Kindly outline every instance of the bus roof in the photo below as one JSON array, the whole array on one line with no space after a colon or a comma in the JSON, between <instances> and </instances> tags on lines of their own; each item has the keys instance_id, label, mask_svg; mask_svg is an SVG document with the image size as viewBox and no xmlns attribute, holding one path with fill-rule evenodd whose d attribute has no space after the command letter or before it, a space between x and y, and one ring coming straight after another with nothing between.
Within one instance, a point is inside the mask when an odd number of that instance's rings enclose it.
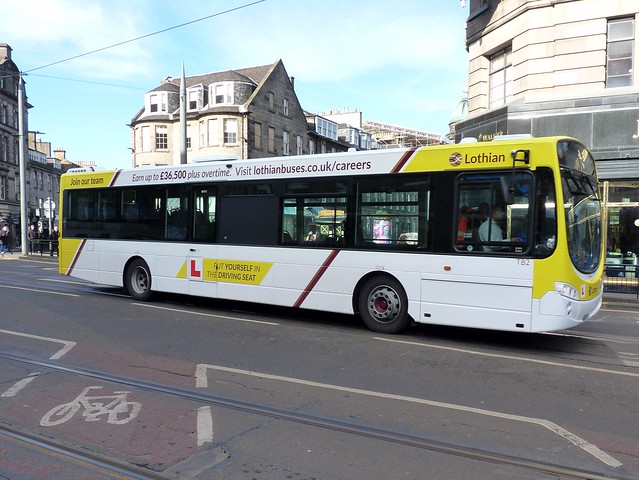
<instances>
[{"instance_id":1,"label":"bus roof","mask_svg":"<svg viewBox=\"0 0 639 480\"><path fill-rule=\"evenodd\" d=\"M496 141L380 150L263 158L240 160L227 157L180 165L139 167L127 169L86 172L69 172L61 176L61 188L83 188L236 181L257 181L262 180L351 176L356 175L390 174L452 170L463 171L513 167L511 152L518 150L530 150L531 165L523 165L517 161L516 167L536 168L541 165L557 164L557 142L561 140L577 141L568 137L515 137Z\"/></svg>"}]
</instances>

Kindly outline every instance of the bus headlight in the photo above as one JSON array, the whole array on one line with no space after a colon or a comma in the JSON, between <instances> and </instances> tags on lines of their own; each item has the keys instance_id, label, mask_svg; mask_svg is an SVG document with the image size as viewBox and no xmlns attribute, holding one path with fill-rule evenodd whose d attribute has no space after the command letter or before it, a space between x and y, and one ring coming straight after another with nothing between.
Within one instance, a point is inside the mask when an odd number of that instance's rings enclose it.
<instances>
[{"instance_id":1,"label":"bus headlight","mask_svg":"<svg viewBox=\"0 0 639 480\"><path fill-rule=\"evenodd\" d=\"M555 285L556 290L563 296L574 300L578 299L577 291L572 285L565 283L560 282L556 282Z\"/></svg>"}]
</instances>

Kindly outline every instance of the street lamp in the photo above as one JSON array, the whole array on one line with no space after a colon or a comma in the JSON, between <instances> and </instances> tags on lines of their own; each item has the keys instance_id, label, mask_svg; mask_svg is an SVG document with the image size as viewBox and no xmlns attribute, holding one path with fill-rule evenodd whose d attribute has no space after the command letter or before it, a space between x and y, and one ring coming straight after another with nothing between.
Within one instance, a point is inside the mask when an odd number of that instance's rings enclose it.
<instances>
[{"instance_id":1,"label":"street lamp","mask_svg":"<svg viewBox=\"0 0 639 480\"><path fill-rule=\"evenodd\" d=\"M21 223L20 227L21 233L21 246L23 255L28 255L28 242L25 240L28 238L27 223L28 220L27 215L26 176L26 163L24 147L24 82L22 73L21 72L18 84L18 110L19 144L20 187L20 215Z\"/></svg>"}]
</instances>

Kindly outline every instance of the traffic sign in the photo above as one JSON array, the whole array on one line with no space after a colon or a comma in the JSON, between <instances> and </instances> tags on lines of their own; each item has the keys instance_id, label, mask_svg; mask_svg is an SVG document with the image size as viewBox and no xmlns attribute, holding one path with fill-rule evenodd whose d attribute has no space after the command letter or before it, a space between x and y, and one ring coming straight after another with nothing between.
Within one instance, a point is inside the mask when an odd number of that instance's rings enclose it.
<instances>
[{"instance_id":1,"label":"traffic sign","mask_svg":"<svg viewBox=\"0 0 639 480\"><path fill-rule=\"evenodd\" d=\"M43 203L43 208L47 211L51 210L55 210L56 206L55 202L49 198L47 198Z\"/></svg>"}]
</instances>

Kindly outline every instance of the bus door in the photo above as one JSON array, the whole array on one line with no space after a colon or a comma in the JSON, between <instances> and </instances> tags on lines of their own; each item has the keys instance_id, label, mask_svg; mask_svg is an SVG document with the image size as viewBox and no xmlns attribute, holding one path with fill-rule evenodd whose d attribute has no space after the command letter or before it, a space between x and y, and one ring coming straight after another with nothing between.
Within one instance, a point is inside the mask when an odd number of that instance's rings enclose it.
<instances>
[{"instance_id":1,"label":"bus door","mask_svg":"<svg viewBox=\"0 0 639 480\"><path fill-rule=\"evenodd\" d=\"M533 202L534 178L530 172L476 172L461 174L457 179L457 214L451 226L451 238L456 254L443 260L445 264L442 268L425 275L422 282L422 317L424 322L445 324L449 323L462 326L477 326L479 318L485 328L509 330L529 330L531 317L533 266L531 235L534 216L530 214ZM504 183L514 185L509 190L511 198L504 198Z\"/></svg>"},{"instance_id":2,"label":"bus door","mask_svg":"<svg viewBox=\"0 0 639 480\"><path fill-rule=\"evenodd\" d=\"M217 297L217 268L218 248L216 242L216 211L217 199L215 186L208 186L195 188L193 206L191 210L192 216L190 220L191 230L191 242L189 246L186 264L187 268L186 275L189 281L189 292L193 295L212 297Z\"/></svg>"}]
</instances>

